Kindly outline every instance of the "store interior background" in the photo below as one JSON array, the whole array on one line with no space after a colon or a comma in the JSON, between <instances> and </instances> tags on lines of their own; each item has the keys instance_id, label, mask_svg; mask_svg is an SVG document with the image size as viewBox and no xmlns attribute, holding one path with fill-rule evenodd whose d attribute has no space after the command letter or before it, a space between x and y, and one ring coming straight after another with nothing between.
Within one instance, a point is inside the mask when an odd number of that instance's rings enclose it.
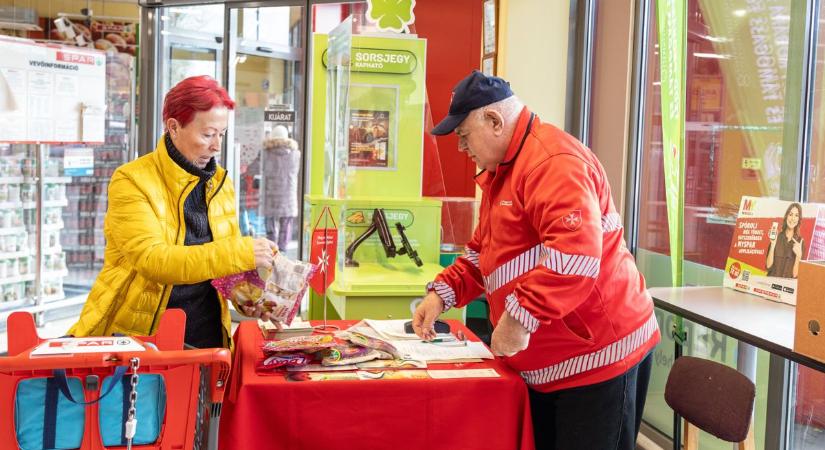
<instances>
[{"instance_id":1,"label":"store interior background","mask_svg":"<svg viewBox=\"0 0 825 450\"><path fill-rule=\"evenodd\" d=\"M651 286L670 286L670 266L664 196L656 39L655 1L497 0L495 70L542 119L579 136L598 155L608 174L618 209L624 214L627 243ZM713 53L711 20L712 2L689 0L687 156L689 186L685 214L685 280L691 285L719 285L733 227L731 219L741 194L825 202L820 174L822 145L820 96L824 91L815 79L809 92L809 131L800 131L798 116L805 102L792 92L800 86L801 69L786 61L782 78L787 100L785 122L772 136L788 148L799 148L799 163L787 155L781 162L774 189L759 181L759 174L743 169L735 146L752 137L751 125L762 125L746 111L748 105L729 100L724 71L718 60L702 56ZM44 257L41 284L53 283L53 297L40 308L41 335L61 336L71 324L98 269L104 243L99 231L105 209L105 180L115 166L151 150L158 135L158 123L141 121L141 107L154 106L174 81L206 70L225 78L220 56L224 45L214 40L211 49L198 46L196 36L166 34L158 39L172 39L167 51L154 53L166 66L150 97L137 98L146 42L135 41L138 57L131 61L131 77L122 87L131 117L112 117L107 126L116 127L121 137L96 153L96 174L91 178L65 183L66 201L40 208L44 216L61 216L51 224L56 254L64 253L65 267ZM787 362L781 365L764 352L759 351L755 427L758 448L825 449L825 375ZM414 32L428 40L427 65L428 124L446 114L453 85L470 70L481 67L483 0L417 0ZM300 54L304 44L287 40L278 59L254 50L236 54L233 90L240 107L234 120L238 133L244 127L242 109L267 101L302 103ZM473 165L457 148L454 135L425 140L423 194L436 197L477 198ZM672 416L663 399L664 385L673 357L673 342L668 335L673 315L656 311L664 339L657 349L645 416L644 448L671 448ZM143 17L137 1L0 0L0 11L31 8L43 20L90 10L100 19L139 23ZM242 11L268 8L293 30L303 8L313 7L315 31L329 31L349 12L356 12L364 5L277 1L236 6ZM690 323L686 353L736 366L736 340ZM791 54L813 35L803 30L820 15L803 0L770 0L771 5L783 8ZM189 15L210 18L217 34L224 35L224 3L205 6L170 6L165 10L182 18ZM251 179L235 178L239 201L253 209L258 199ZM0 145L0 157L32 159L40 148ZM5 350L5 318L18 302L0 303L0 352ZM727 449L729 445L703 434L700 448ZM225 162L242 175L245 161L230 155ZM298 226L287 250L297 256L300 230ZM17 264L36 264L14 252L0 253L0 258L13 254ZM17 296L24 297L31 281L8 283L20 286ZM822 56L817 55L811 72L822 75ZM306 132L298 126L291 131L301 146ZM0 27L0 34L27 36L23 31ZM43 150L49 157L60 158L61 148ZM732 11L748 2L726 0ZM257 233L255 218L243 217ZM264 94L260 90L262 76L268 79ZM825 45L824 32L814 44ZM583 57L582 47L590 48L590 57ZM302 40L300 32L284 33Z\"/></svg>"}]
</instances>

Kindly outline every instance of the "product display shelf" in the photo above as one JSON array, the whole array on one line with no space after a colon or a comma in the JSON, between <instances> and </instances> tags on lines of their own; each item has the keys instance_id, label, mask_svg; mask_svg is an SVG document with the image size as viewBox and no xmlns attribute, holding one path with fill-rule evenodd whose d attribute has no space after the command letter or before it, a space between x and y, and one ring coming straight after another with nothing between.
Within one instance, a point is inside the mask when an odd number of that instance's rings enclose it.
<instances>
[{"instance_id":1,"label":"product display shelf","mask_svg":"<svg viewBox=\"0 0 825 450\"><path fill-rule=\"evenodd\" d=\"M37 190L37 179L35 175L35 159L31 149L26 146L14 146L4 143L0 148L0 310L26 305L34 302L34 282L36 278L34 267L36 252L32 237L36 229L32 220Z\"/></svg>"},{"instance_id":2,"label":"product display shelf","mask_svg":"<svg viewBox=\"0 0 825 450\"><path fill-rule=\"evenodd\" d=\"M93 163L84 170L63 174L71 176L71 182L67 187L67 197L68 206L63 213L64 230L61 235L61 246L66 255L65 262L71 273L72 286L67 287L75 291L88 291L102 265L105 246L103 227L107 206L107 190L110 179L116 169L131 160L134 113L133 109L135 81L134 74L134 58L125 54L107 56L107 107L105 119L105 143L91 147Z\"/></svg>"}]
</instances>

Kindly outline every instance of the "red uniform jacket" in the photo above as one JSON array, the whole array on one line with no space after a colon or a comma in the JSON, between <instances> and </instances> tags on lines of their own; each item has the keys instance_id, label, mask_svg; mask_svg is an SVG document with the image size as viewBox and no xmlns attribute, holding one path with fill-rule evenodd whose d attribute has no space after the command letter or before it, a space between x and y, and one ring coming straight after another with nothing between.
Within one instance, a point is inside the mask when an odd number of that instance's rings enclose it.
<instances>
[{"instance_id":1,"label":"red uniform jacket","mask_svg":"<svg viewBox=\"0 0 825 450\"><path fill-rule=\"evenodd\" d=\"M543 123L524 107L503 162L499 164L495 173L482 172L476 179L483 192L478 225L464 255L441 273L428 288L438 293L446 308L463 306L485 291L490 305L490 317L494 325L505 310L532 333L528 348L505 360L536 390L546 392L593 384L619 376L637 364L659 342L659 331L645 283L624 243L622 221L614 206L608 181L603 168L593 153L574 138L553 126Z\"/></svg>"}]
</instances>

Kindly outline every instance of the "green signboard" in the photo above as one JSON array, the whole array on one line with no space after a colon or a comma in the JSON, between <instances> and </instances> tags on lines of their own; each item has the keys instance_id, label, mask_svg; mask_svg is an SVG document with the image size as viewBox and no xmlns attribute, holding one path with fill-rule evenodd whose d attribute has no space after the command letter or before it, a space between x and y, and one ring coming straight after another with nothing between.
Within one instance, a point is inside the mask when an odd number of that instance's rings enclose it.
<instances>
[{"instance_id":1,"label":"green signboard","mask_svg":"<svg viewBox=\"0 0 825 450\"><path fill-rule=\"evenodd\" d=\"M410 74L415 70L418 64L417 58L412 52L404 50L383 49L377 48L365 48L353 47L351 50L351 60L350 71L359 72L368 72L392 74ZM327 51L324 51L322 58L325 69L328 63Z\"/></svg>"},{"instance_id":2,"label":"green signboard","mask_svg":"<svg viewBox=\"0 0 825 450\"><path fill-rule=\"evenodd\" d=\"M672 281L674 286L680 286L682 282L684 196L684 168L685 162L684 149L685 97L685 62L686 0L658 0L657 9L660 63L663 156L666 199L669 231Z\"/></svg>"}]
</instances>

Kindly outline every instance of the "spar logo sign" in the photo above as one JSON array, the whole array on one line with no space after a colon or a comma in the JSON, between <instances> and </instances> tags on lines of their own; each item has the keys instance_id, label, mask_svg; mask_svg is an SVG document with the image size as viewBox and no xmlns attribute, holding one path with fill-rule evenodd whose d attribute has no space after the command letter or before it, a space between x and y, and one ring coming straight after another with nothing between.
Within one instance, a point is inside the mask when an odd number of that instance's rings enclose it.
<instances>
[{"instance_id":1,"label":"spar logo sign","mask_svg":"<svg viewBox=\"0 0 825 450\"><path fill-rule=\"evenodd\" d=\"M96 59L94 55L76 53L61 51L57 51L57 60L70 63L91 65L95 65L97 57Z\"/></svg>"}]
</instances>

